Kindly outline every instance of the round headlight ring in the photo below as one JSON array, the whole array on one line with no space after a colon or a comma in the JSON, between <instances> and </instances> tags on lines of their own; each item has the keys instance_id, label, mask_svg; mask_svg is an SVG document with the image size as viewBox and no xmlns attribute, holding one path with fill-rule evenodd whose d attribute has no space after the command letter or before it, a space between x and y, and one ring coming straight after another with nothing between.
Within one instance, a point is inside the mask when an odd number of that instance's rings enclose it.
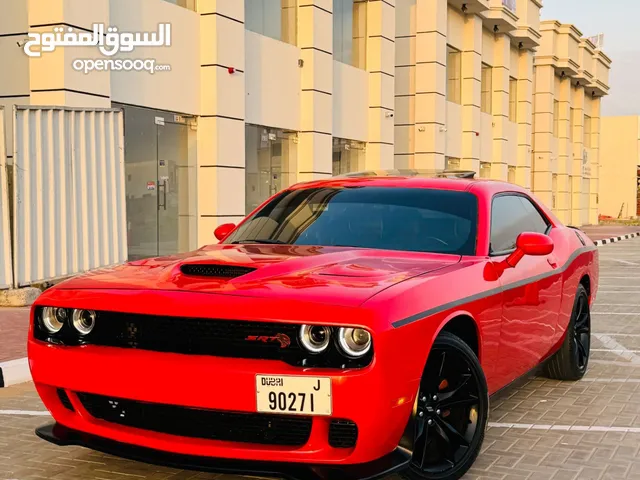
<instances>
[{"instance_id":1,"label":"round headlight ring","mask_svg":"<svg viewBox=\"0 0 640 480\"><path fill-rule=\"evenodd\" d=\"M347 356L358 358L367 354L371 348L372 344L372 338L370 333L366 330L360 328L342 327L338 332L338 342L341 349Z\"/></svg>"},{"instance_id":2,"label":"round headlight ring","mask_svg":"<svg viewBox=\"0 0 640 480\"><path fill-rule=\"evenodd\" d=\"M96 315L95 311L87 310L76 309L73 311L72 320L73 326L80 335L85 336L91 333L95 326L96 319Z\"/></svg>"},{"instance_id":3,"label":"round headlight ring","mask_svg":"<svg viewBox=\"0 0 640 480\"><path fill-rule=\"evenodd\" d=\"M316 354L324 352L329 347L331 336L331 331L330 327L306 325L302 325L299 336L301 343L305 349L312 353Z\"/></svg>"},{"instance_id":4,"label":"round headlight ring","mask_svg":"<svg viewBox=\"0 0 640 480\"><path fill-rule=\"evenodd\" d=\"M41 323L46 330L51 334L56 334L62 329L64 325L64 321L66 317L66 310L53 307L44 307L42 310L41 319ZM62 311L65 313L63 315L58 311Z\"/></svg>"}]
</instances>

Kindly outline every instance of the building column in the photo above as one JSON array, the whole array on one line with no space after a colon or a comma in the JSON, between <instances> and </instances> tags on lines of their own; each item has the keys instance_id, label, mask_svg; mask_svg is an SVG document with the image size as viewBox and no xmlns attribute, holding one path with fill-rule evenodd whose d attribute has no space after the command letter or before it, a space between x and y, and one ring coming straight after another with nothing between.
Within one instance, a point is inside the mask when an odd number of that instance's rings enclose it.
<instances>
[{"instance_id":1,"label":"building column","mask_svg":"<svg viewBox=\"0 0 640 480\"><path fill-rule=\"evenodd\" d=\"M573 143L573 155L571 159L571 169L569 175L569 211L568 220L571 225L580 226L582 223L582 214L581 203L583 170L582 170L584 150L584 119L585 95L583 86L579 86L572 90L572 103L574 110Z\"/></svg>"},{"instance_id":2,"label":"building column","mask_svg":"<svg viewBox=\"0 0 640 480\"><path fill-rule=\"evenodd\" d=\"M572 84L570 78L565 78L560 81L560 89L556 92L559 105L558 132L558 157L557 180L553 186L556 189L552 193L555 199L555 205L551 204L554 212L562 222L566 224L570 221L569 182L569 174L572 170L571 119L571 110Z\"/></svg>"},{"instance_id":3,"label":"building column","mask_svg":"<svg viewBox=\"0 0 640 480\"><path fill-rule=\"evenodd\" d=\"M199 1L200 26L201 102L201 115L198 120L197 143L198 154L197 167L198 199L198 247L216 241L212 233L219 224L239 222L245 215L245 78L244 74L245 46L244 3L236 0ZM229 67L234 67L234 73L230 73Z\"/></svg>"},{"instance_id":4,"label":"building column","mask_svg":"<svg viewBox=\"0 0 640 480\"><path fill-rule=\"evenodd\" d=\"M520 52L517 70L517 117L518 133L517 138L518 144L516 170L516 183L524 188L531 189L532 177L532 167L531 167L532 155L533 86L534 70L533 68L534 54L532 51L526 50Z\"/></svg>"},{"instance_id":5,"label":"building column","mask_svg":"<svg viewBox=\"0 0 640 480\"><path fill-rule=\"evenodd\" d=\"M446 119L447 47L447 0L416 0L415 8L416 28L415 114L415 146L414 167L421 169L444 169L445 163L446 135L445 131Z\"/></svg>"},{"instance_id":6,"label":"building column","mask_svg":"<svg viewBox=\"0 0 640 480\"><path fill-rule=\"evenodd\" d=\"M37 57L30 57L29 62L30 105L54 105L70 107L99 108L111 108L111 71L92 71L89 75L72 68L73 60L87 58L87 47L63 47ZM81 0L22 0L28 3L28 20L30 32L45 33L53 33L55 28L63 28L66 33L70 25L61 23L66 19L71 17L71 11L75 12L73 29L75 33L93 31L92 23L103 23L109 26L109 0L93 0L90 9L78 8ZM100 54L95 50L94 54L99 58ZM84 11L84 15L77 13Z\"/></svg>"},{"instance_id":7,"label":"building column","mask_svg":"<svg viewBox=\"0 0 640 480\"><path fill-rule=\"evenodd\" d=\"M554 116L554 90L555 74L554 67L550 65L538 65L535 70L534 116L533 151L532 169L533 167L532 186L533 193L543 202L547 205L552 205L552 147Z\"/></svg>"},{"instance_id":8,"label":"building column","mask_svg":"<svg viewBox=\"0 0 640 480\"><path fill-rule=\"evenodd\" d=\"M589 159L591 170L590 184L589 209L589 213L588 217L590 225L597 225L599 221L599 183L600 155L601 105L601 97L596 97L592 99L591 122L592 122L591 145L591 155Z\"/></svg>"},{"instance_id":9,"label":"building column","mask_svg":"<svg viewBox=\"0 0 640 480\"><path fill-rule=\"evenodd\" d=\"M367 67L369 82L369 114L368 129L369 133L365 157L365 166L366 170L377 169L391 169L394 165L394 120L392 116L394 112L395 74L395 0L369 0L366 5L367 31L366 47Z\"/></svg>"},{"instance_id":10,"label":"building column","mask_svg":"<svg viewBox=\"0 0 640 480\"><path fill-rule=\"evenodd\" d=\"M480 171L480 138L478 134L481 130L481 114L482 60L483 26L481 17L474 15L466 15L463 35L462 68L462 144L462 156L460 166L462 170Z\"/></svg>"},{"instance_id":11,"label":"building column","mask_svg":"<svg viewBox=\"0 0 640 480\"><path fill-rule=\"evenodd\" d=\"M416 124L416 114L415 110L416 98L415 82L416 76L416 28L417 24L416 13L410 2L403 1L396 4L395 69L394 154L394 168L405 169L414 168Z\"/></svg>"},{"instance_id":12,"label":"building column","mask_svg":"<svg viewBox=\"0 0 640 480\"><path fill-rule=\"evenodd\" d=\"M509 88L511 65L511 38L506 34L495 34L493 75L492 79L493 93L492 97L493 123L493 155L491 167L491 178L497 180L508 180L508 139L506 129L509 118Z\"/></svg>"},{"instance_id":13,"label":"building column","mask_svg":"<svg viewBox=\"0 0 640 480\"><path fill-rule=\"evenodd\" d=\"M298 137L298 182L332 177L333 87L333 0L299 0L298 5L298 45L303 63L301 71L301 84L300 103L301 107L300 130Z\"/></svg>"}]
</instances>

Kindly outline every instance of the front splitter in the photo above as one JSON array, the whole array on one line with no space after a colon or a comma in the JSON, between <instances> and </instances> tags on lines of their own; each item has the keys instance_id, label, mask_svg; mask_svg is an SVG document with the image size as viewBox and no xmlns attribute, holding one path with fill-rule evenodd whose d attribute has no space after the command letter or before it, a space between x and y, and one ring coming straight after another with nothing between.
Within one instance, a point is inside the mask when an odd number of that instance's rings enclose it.
<instances>
[{"instance_id":1,"label":"front splitter","mask_svg":"<svg viewBox=\"0 0 640 480\"><path fill-rule=\"evenodd\" d=\"M128 459L168 467L199 471L280 477L289 480L377 480L406 468L410 460L410 453L404 449L398 448L386 456L366 464L335 466L270 462L253 462L178 454L122 443L75 430L54 422L35 429L37 436L59 446L79 446Z\"/></svg>"}]
</instances>

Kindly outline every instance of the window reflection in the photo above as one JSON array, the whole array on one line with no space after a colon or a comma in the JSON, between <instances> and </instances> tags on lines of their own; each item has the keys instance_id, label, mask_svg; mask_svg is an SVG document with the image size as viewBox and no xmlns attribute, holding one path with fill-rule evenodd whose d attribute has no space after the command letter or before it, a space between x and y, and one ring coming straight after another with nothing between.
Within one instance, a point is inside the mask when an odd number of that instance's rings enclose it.
<instances>
[{"instance_id":1,"label":"window reflection","mask_svg":"<svg viewBox=\"0 0 640 480\"><path fill-rule=\"evenodd\" d=\"M364 170L364 153L365 143L337 138L333 138L333 157L332 174L335 176Z\"/></svg>"},{"instance_id":2,"label":"window reflection","mask_svg":"<svg viewBox=\"0 0 640 480\"><path fill-rule=\"evenodd\" d=\"M333 5L333 20L334 24L333 33L333 52L335 60L362 69L366 68L366 10L367 4L366 0L334 0Z\"/></svg>"},{"instance_id":3,"label":"window reflection","mask_svg":"<svg viewBox=\"0 0 640 480\"><path fill-rule=\"evenodd\" d=\"M294 45L297 43L296 40L297 31L296 24L297 20L296 9L296 0L245 0L245 25L246 29L262 35Z\"/></svg>"}]
</instances>

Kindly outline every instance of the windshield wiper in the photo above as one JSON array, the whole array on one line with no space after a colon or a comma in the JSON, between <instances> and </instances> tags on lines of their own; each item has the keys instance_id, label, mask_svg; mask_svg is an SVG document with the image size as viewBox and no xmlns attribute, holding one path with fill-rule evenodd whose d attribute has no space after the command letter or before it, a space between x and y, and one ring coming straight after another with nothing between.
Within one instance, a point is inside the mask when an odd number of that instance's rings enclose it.
<instances>
[{"instance_id":1,"label":"windshield wiper","mask_svg":"<svg viewBox=\"0 0 640 480\"><path fill-rule=\"evenodd\" d=\"M231 244L243 244L247 243L254 244L270 244L287 245L287 243L283 241L278 240L266 239L252 239L250 240L240 240L231 242Z\"/></svg>"}]
</instances>

